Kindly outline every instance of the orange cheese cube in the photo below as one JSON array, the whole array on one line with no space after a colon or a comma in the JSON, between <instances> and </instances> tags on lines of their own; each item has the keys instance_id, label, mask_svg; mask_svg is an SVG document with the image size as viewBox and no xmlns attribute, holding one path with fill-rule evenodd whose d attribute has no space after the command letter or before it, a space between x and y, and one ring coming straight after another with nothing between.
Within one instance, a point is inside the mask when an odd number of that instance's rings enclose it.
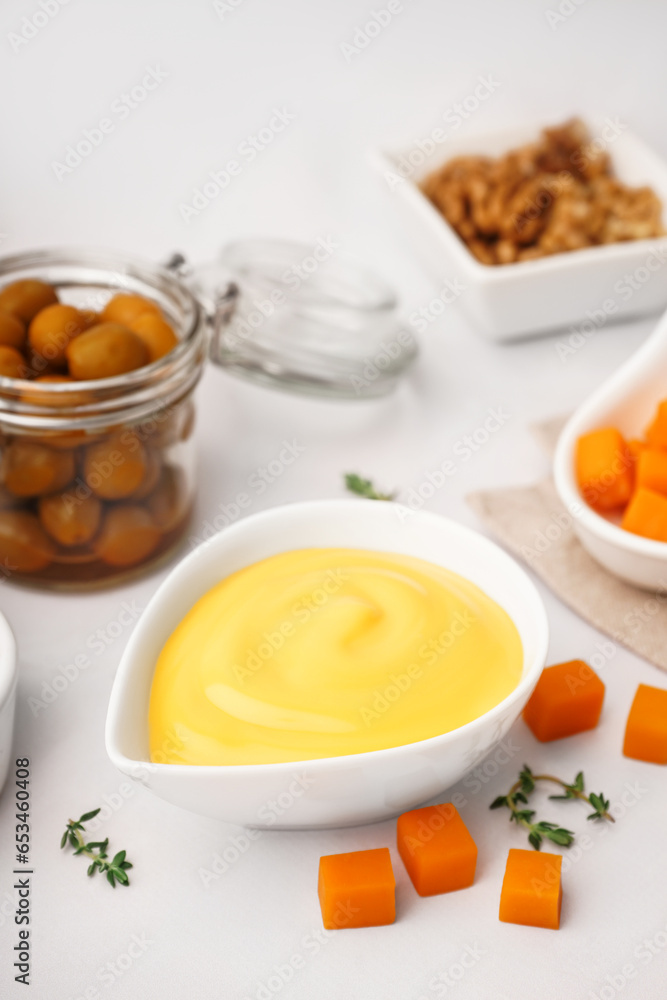
<instances>
[{"instance_id":1,"label":"orange cheese cube","mask_svg":"<svg viewBox=\"0 0 667 1000\"><path fill-rule=\"evenodd\" d=\"M534 691L523 712L524 720L538 740L545 742L573 735L596 727L601 713L605 690L605 686L591 667L581 660L573 660L545 668L542 673Z\"/></svg>"},{"instance_id":2,"label":"orange cheese cube","mask_svg":"<svg viewBox=\"0 0 667 1000\"><path fill-rule=\"evenodd\" d=\"M634 698L627 721L623 749L623 754L627 757L660 764L667 764L667 690L640 683Z\"/></svg>"},{"instance_id":3,"label":"orange cheese cube","mask_svg":"<svg viewBox=\"0 0 667 1000\"><path fill-rule=\"evenodd\" d=\"M627 448L629 455L633 462L636 462L640 454L648 447L645 442L636 438L628 439Z\"/></svg>"},{"instance_id":4,"label":"orange cheese cube","mask_svg":"<svg viewBox=\"0 0 667 1000\"><path fill-rule=\"evenodd\" d=\"M422 897L467 888L474 882L477 857L477 846L455 807L450 802L409 811L399 817L397 825L398 850L416 890Z\"/></svg>"},{"instance_id":5,"label":"orange cheese cube","mask_svg":"<svg viewBox=\"0 0 667 1000\"><path fill-rule=\"evenodd\" d=\"M624 506L630 498L633 484L632 472L633 460L628 451L627 444L619 431L613 428L604 428L582 435L577 441L575 457L575 468L577 481L582 494L587 503L596 510L605 511L613 510Z\"/></svg>"},{"instance_id":6,"label":"orange cheese cube","mask_svg":"<svg viewBox=\"0 0 667 1000\"><path fill-rule=\"evenodd\" d=\"M636 490L624 514L621 524L623 529L644 537L660 541L667 541L667 497L652 490L641 487Z\"/></svg>"},{"instance_id":7,"label":"orange cheese cube","mask_svg":"<svg viewBox=\"0 0 667 1000\"><path fill-rule=\"evenodd\" d=\"M663 494L667 494L667 451L646 448L639 453L636 465L635 482L637 487L642 487Z\"/></svg>"},{"instance_id":8,"label":"orange cheese cube","mask_svg":"<svg viewBox=\"0 0 667 1000\"><path fill-rule=\"evenodd\" d=\"M510 849L501 891L499 919L504 922L554 929L559 929L562 898L561 879L561 856L532 850Z\"/></svg>"},{"instance_id":9,"label":"orange cheese cube","mask_svg":"<svg viewBox=\"0 0 667 1000\"><path fill-rule=\"evenodd\" d=\"M646 439L650 446L654 448L663 448L667 449L667 400L663 400L659 404L653 420L645 432Z\"/></svg>"},{"instance_id":10,"label":"orange cheese cube","mask_svg":"<svg viewBox=\"0 0 667 1000\"><path fill-rule=\"evenodd\" d=\"M395 881L389 851L387 847L376 849L320 857L318 889L324 927L330 929L361 927L390 924L395 921Z\"/></svg>"}]
</instances>

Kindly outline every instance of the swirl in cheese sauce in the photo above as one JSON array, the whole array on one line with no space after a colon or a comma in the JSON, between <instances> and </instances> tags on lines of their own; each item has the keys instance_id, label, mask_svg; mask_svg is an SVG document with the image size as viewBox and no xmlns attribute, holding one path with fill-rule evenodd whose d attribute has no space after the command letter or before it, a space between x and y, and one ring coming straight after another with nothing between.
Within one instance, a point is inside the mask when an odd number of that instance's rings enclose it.
<instances>
[{"instance_id":1,"label":"swirl in cheese sauce","mask_svg":"<svg viewBox=\"0 0 667 1000\"><path fill-rule=\"evenodd\" d=\"M170 635L157 661L150 699L149 724L151 759L157 762L218 765L284 762L352 754L411 743L455 729L487 712L514 690L522 674L523 650L517 629L505 611L471 582L432 563L405 555L354 549L312 549L286 551L237 571L206 592Z\"/></svg>"}]
</instances>

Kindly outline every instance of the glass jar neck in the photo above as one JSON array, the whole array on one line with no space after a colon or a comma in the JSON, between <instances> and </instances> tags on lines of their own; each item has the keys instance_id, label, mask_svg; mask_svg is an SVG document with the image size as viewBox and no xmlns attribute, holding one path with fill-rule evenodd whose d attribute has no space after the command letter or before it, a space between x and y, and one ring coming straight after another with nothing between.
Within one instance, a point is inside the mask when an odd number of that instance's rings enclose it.
<instances>
[{"instance_id":1,"label":"glass jar neck","mask_svg":"<svg viewBox=\"0 0 667 1000\"><path fill-rule=\"evenodd\" d=\"M38 278L53 285L62 301L84 308L99 308L116 292L130 292L155 300L179 337L179 344L165 357L145 367L112 378L74 382L38 382L28 379L0 378L0 422L7 427L18 427L35 431L79 429L92 432L114 420L123 423L142 420L157 408L170 407L193 389L201 373L207 346L207 323L203 308L195 296L173 271L123 255L100 251L67 248L17 254L0 259L0 283L28 278Z\"/></svg>"}]
</instances>

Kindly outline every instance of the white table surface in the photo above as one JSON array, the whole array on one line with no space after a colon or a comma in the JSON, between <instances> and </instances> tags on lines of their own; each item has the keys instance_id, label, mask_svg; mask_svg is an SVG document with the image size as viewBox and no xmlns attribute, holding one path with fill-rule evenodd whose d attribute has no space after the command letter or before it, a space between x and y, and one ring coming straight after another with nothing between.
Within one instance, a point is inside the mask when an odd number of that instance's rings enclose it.
<instances>
[{"instance_id":1,"label":"white table surface","mask_svg":"<svg viewBox=\"0 0 667 1000\"><path fill-rule=\"evenodd\" d=\"M665 686L663 673L618 647L600 671L608 690L599 730L550 746L538 745L521 721L511 731L514 758L476 793L475 778L458 786L468 802L461 812L480 846L477 883L465 892L421 900L412 888L394 849L395 822L342 831L264 834L206 887L201 876L243 831L181 811L126 783L105 757L103 729L109 691L130 627L95 654L90 639L116 621L124 603L145 606L163 573L120 589L74 597L34 592L3 584L0 602L18 637L21 663L15 755L32 758L33 968L30 996L43 1000L259 998L401 1000L438 997L559 1000L664 997L667 985L667 879L665 770L621 757L623 724L638 681ZM5 0L0 13L3 157L0 161L2 252L59 244L111 246L159 259L175 248L203 261L231 238L242 236L335 237L343 251L373 265L397 285L408 313L431 300L437 288L421 273L365 160L369 144L423 136L488 73L501 85L463 127L477 130L526 120L555 122L573 113L618 116L666 156L665 110L667 11L654 1L568 0L572 13L551 27L557 0L458 3L453 0L404 0L389 26L348 63L341 47L384 1L230 0L228 5L170 0L72 0L15 53L10 37L39 3ZM353 469L406 491L451 454L457 441L482 423L489 407L503 406L510 415L504 427L426 505L430 509L476 525L463 497L473 489L531 482L546 474L549 465L528 431L530 422L569 411L632 353L653 326L652 318L603 330L565 363L556 354L557 337L502 347L481 340L453 305L422 337L421 361L393 399L366 405L312 402L253 387L211 369L199 388L200 495L194 530L241 490L254 469L273 458L283 439L296 439L306 450L251 510L300 499L342 496L341 473ZM507 850L525 839L487 804L510 785L523 761L571 777L582 766L592 787L604 790L624 815L608 833L589 824L587 845L564 875L563 924L557 933L499 923L496 915ZM320 854L390 845L398 881L398 918L394 926L323 935L315 885ZM136 863L128 891L85 878L85 863L57 851L65 818L108 802L104 833ZM275 108L286 108L296 119L201 215L186 225L178 208L208 176L232 157L245 136L265 126ZM156 89L70 174L58 180L51 166L151 67L168 74ZM11 981L13 800L7 790L0 803L0 996L25 996L25 989ZM550 661L593 656L601 637L541 586L552 629ZM34 715L27 703L83 651L92 664L46 709ZM581 832L585 811L572 803L556 815ZM294 957L299 968L285 983L278 972Z\"/></svg>"}]
</instances>

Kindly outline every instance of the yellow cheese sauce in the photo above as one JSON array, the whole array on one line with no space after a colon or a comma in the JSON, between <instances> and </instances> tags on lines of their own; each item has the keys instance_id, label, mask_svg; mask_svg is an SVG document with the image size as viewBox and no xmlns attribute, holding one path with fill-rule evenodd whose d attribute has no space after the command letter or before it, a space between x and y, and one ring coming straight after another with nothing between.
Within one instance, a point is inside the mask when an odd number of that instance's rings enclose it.
<instances>
[{"instance_id":1,"label":"yellow cheese sauce","mask_svg":"<svg viewBox=\"0 0 667 1000\"><path fill-rule=\"evenodd\" d=\"M519 684L524 656L518 631L506 612L471 582L432 563L405 555L355 549L317 548L284 552L247 567L220 581L194 605L166 642L156 664L149 709L150 748L152 761L197 765L250 764L295 761L363 752L407 744L453 730L480 716L504 699Z\"/></svg>"}]
</instances>

